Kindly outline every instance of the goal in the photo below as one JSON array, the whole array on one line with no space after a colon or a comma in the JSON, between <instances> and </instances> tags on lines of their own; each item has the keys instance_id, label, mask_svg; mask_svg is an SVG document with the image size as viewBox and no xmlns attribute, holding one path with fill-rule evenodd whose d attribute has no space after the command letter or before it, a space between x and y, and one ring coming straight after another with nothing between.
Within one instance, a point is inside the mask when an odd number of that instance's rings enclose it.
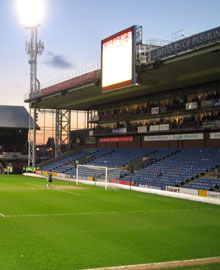
<instances>
[{"instance_id":1,"label":"goal","mask_svg":"<svg viewBox=\"0 0 220 270\"><path fill-rule=\"evenodd\" d=\"M77 184L82 180L98 182L102 183L104 184L106 190L108 188L108 184L114 180L119 180L120 178L120 169L118 168L111 168L102 166L84 165L77 165L76 172L76 184Z\"/></svg>"}]
</instances>

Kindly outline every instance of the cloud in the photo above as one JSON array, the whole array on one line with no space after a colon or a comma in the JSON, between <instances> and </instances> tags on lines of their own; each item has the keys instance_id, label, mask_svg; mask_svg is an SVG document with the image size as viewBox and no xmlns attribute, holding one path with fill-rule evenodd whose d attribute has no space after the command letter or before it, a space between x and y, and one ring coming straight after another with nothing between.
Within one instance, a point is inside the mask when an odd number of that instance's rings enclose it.
<instances>
[{"instance_id":1,"label":"cloud","mask_svg":"<svg viewBox=\"0 0 220 270\"><path fill-rule=\"evenodd\" d=\"M57 55L52 52L48 51L47 54L47 60L43 63L46 65L50 67L62 69L66 69L75 68L75 65L66 59L65 58L63 55Z\"/></svg>"}]
</instances>

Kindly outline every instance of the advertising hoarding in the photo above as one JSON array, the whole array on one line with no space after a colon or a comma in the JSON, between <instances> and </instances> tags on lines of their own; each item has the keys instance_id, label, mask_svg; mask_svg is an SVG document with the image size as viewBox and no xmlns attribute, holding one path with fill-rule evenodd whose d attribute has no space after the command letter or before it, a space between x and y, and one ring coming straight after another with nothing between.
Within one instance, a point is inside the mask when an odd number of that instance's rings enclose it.
<instances>
[{"instance_id":1,"label":"advertising hoarding","mask_svg":"<svg viewBox=\"0 0 220 270\"><path fill-rule=\"evenodd\" d=\"M213 104L214 100L212 99L208 99L210 100L205 100L201 101L201 105L202 109L204 107L213 107Z\"/></svg>"},{"instance_id":2,"label":"advertising hoarding","mask_svg":"<svg viewBox=\"0 0 220 270\"><path fill-rule=\"evenodd\" d=\"M159 114L159 107L154 107L152 108L151 109L151 114Z\"/></svg>"},{"instance_id":3,"label":"advertising hoarding","mask_svg":"<svg viewBox=\"0 0 220 270\"><path fill-rule=\"evenodd\" d=\"M111 138L100 138L99 141L100 143L107 142L131 142L133 141L133 137L115 137Z\"/></svg>"},{"instance_id":4,"label":"advertising hoarding","mask_svg":"<svg viewBox=\"0 0 220 270\"><path fill-rule=\"evenodd\" d=\"M220 132L212 132L214 133L210 133L210 139L220 139Z\"/></svg>"},{"instance_id":5,"label":"advertising hoarding","mask_svg":"<svg viewBox=\"0 0 220 270\"><path fill-rule=\"evenodd\" d=\"M150 54L150 61L156 61L173 56L174 56L181 53L185 53L185 52L200 48L200 47L205 46L219 42L220 38L220 27L219 27L203 32L202 32L180 40L169 44L151 51Z\"/></svg>"},{"instance_id":6,"label":"advertising hoarding","mask_svg":"<svg viewBox=\"0 0 220 270\"><path fill-rule=\"evenodd\" d=\"M186 110L193 110L198 108L198 102L189 102L191 103L186 103Z\"/></svg>"},{"instance_id":7,"label":"advertising hoarding","mask_svg":"<svg viewBox=\"0 0 220 270\"><path fill-rule=\"evenodd\" d=\"M147 126L139 126L138 129L138 133L146 133L147 131Z\"/></svg>"},{"instance_id":8,"label":"advertising hoarding","mask_svg":"<svg viewBox=\"0 0 220 270\"><path fill-rule=\"evenodd\" d=\"M96 138L94 137L86 137L86 144L95 144L96 142Z\"/></svg>"},{"instance_id":9,"label":"advertising hoarding","mask_svg":"<svg viewBox=\"0 0 220 270\"><path fill-rule=\"evenodd\" d=\"M204 134L200 133L194 133L192 134L184 134L166 135L156 135L150 136L152 135L146 136L144 136L144 141L165 141L182 140L203 140L204 138Z\"/></svg>"}]
</instances>

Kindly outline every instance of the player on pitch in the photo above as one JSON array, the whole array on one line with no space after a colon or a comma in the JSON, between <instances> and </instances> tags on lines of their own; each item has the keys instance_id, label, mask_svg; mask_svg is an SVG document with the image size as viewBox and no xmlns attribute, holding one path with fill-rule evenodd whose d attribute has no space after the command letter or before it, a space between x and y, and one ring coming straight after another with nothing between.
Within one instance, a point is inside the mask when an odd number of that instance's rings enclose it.
<instances>
[{"instance_id":1,"label":"player on pitch","mask_svg":"<svg viewBox=\"0 0 220 270\"><path fill-rule=\"evenodd\" d=\"M51 188L53 188L53 184L52 173L50 172L48 176L48 182L46 186L48 189L49 185L50 184L51 184Z\"/></svg>"}]
</instances>

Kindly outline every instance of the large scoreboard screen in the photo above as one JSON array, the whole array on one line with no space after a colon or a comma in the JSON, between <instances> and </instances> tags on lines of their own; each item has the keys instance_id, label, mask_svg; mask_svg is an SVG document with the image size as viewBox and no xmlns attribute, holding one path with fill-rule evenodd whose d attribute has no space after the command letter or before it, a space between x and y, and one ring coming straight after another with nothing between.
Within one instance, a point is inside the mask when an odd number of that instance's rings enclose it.
<instances>
[{"instance_id":1,"label":"large scoreboard screen","mask_svg":"<svg viewBox=\"0 0 220 270\"><path fill-rule=\"evenodd\" d=\"M135 68L136 64L135 62L136 56L136 26L133 26L105 39L101 41L102 61L101 65L102 69L102 91L105 92L111 90L113 90L131 85L136 83L136 72Z\"/></svg>"}]
</instances>

